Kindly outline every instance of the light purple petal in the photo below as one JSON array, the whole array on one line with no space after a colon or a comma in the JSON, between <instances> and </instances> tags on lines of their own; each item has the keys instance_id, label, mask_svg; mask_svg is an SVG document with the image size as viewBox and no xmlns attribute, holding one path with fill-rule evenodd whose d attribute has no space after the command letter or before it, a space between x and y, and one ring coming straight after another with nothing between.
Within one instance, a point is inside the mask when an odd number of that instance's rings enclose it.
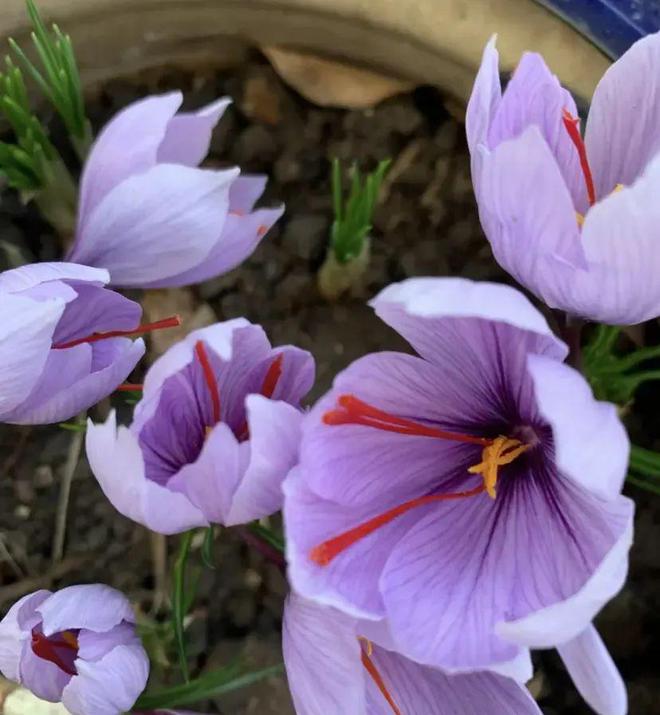
<instances>
[{"instance_id":1,"label":"light purple petal","mask_svg":"<svg viewBox=\"0 0 660 715\"><path fill-rule=\"evenodd\" d=\"M248 175L242 174L236 178L230 189L230 211L239 214L246 214L252 211L256 202L264 192L267 181L267 175Z\"/></svg>"},{"instance_id":2,"label":"light purple petal","mask_svg":"<svg viewBox=\"0 0 660 715\"><path fill-rule=\"evenodd\" d=\"M70 681L63 693L62 702L72 715L114 715L130 710L137 698L145 688L149 672L149 662L146 654L141 645L123 645L117 647L100 660L94 662L76 661L76 666L79 674Z\"/></svg>"},{"instance_id":3,"label":"light purple petal","mask_svg":"<svg viewBox=\"0 0 660 715\"><path fill-rule=\"evenodd\" d=\"M7 679L17 681L19 677L19 664L23 646L23 641L31 639L31 628L37 623L32 623L38 606L51 595L48 590L40 590L23 597L13 604L0 623L0 671Z\"/></svg>"},{"instance_id":4,"label":"light purple petal","mask_svg":"<svg viewBox=\"0 0 660 715\"><path fill-rule=\"evenodd\" d=\"M597 196L600 200L608 195L618 184L630 185L638 178L648 163L660 151L660 104L657 99L660 94L660 34L654 33L638 41L605 72L594 93L589 114L585 139L589 159L594 176Z\"/></svg>"},{"instance_id":5,"label":"light purple petal","mask_svg":"<svg viewBox=\"0 0 660 715\"><path fill-rule=\"evenodd\" d=\"M231 505L232 496L240 479L242 468L242 457L239 443L230 428L225 423L218 423L208 434L201 452L195 462L186 465L170 479L166 486L169 490L183 494L204 516L207 521L227 525L226 519Z\"/></svg>"},{"instance_id":6,"label":"light purple petal","mask_svg":"<svg viewBox=\"0 0 660 715\"><path fill-rule=\"evenodd\" d=\"M87 584L67 587L56 592L36 608L43 618L43 631L47 637L64 630L85 629L102 633L110 630L123 621L133 622L135 618L133 610L127 598L117 590L101 584Z\"/></svg>"},{"instance_id":7,"label":"light purple petal","mask_svg":"<svg viewBox=\"0 0 660 715\"><path fill-rule=\"evenodd\" d=\"M541 715L541 711L527 690L513 680L493 673L479 672L455 675L448 675L438 670L423 666L394 653L375 646L371 660L382 678L392 699L403 714L446 715ZM367 678L367 715L391 715L392 709L372 678Z\"/></svg>"},{"instance_id":8,"label":"light purple petal","mask_svg":"<svg viewBox=\"0 0 660 715\"><path fill-rule=\"evenodd\" d=\"M618 506L622 512L627 506L628 520L627 526L583 587L572 596L563 601L558 602L521 619L497 624L496 631L501 637L532 648L554 647L579 635L592 620L606 602L619 592L625 582L628 568L628 553L632 543L633 527L632 517L633 503L621 496Z\"/></svg>"},{"instance_id":9,"label":"light purple petal","mask_svg":"<svg viewBox=\"0 0 660 715\"><path fill-rule=\"evenodd\" d=\"M595 628L591 625L574 639L558 647L559 653L576 687L584 699L598 715L625 715L629 711L625 684L615 664Z\"/></svg>"},{"instance_id":10,"label":"light purple petal","mask_svg":"<svg viewBox=\"0 0 660 715\"><path fill-rule=\"evenodd\" d=\"M284 207L273 209L259 209L252 213L240 216L229 213L223 226L221 234L208 255L196 265L185 271L165 278L147 282L144 287L152 288L183 286L203 282L230 271L250 256L273 225L283 213Z\"/></svg>"},{"instance_id":11,"label":"light purple petal","mask_svg":"<svg viewBox=\"0 0 660 715\"><path fill-rule=\"evenodd\" d=\"M183 101L180 91L169 94L154 96L135 102L121 111L105 126L92 147L81 177L79 213L78 240L92 212L109 192L130 176L146 172L156 164L158 150L164 138L170 121Z\"/></svg>"},{"instance_id":12,"label":"light purple petal","mask_svg":"<svg viewBox=\"0 0 660 715\"><path fill-rule=\"evenodd\" d=\"M226 525L241 524L273 514L281 508L283 500L282 483L289 470L295 466L297 460L303 415L299 410L284 402L253 394L246 398L247 418L250 436L249 445L249 461L232 496L230 508L226 517Z\"/></svg>"},{"instance_id":13,"label":"light purple petal","mask_svg":"<svg viewBox=\"0 0 660 715\"><path fill-rule=\"evenodd\" d=\"M607 499L615 497L620 493L627 471L630 446L626 431L619 418L615 404L596 401L588 384L580 373L566 365L542 356L530 355L528 359L528 369L533 379L536 398L541 413L552 429L556 464L563 473L590 491Z\"/></svg>"},{"instance_id":14,"label":"light purple petal","mask_svg":"<svg viewBox=\"0 0 660 715\"><path fill-rule=\"evenodd\" d=\"M485 336L490 329L475 320L445 320L449 318L476 318L510 326L529 335L525 338L528 351L563 359L567 353L565 345L554 336L542 314L518 291L505 285L454 278L415 278L387 286L370 303L378 316L403 336L421 356L432 363L440 362L439 355L447 352L448 346L465 331L466 348L470 354L470 342L480 333ZM477 376L479 368L474 368Z\"/></svg>"},{"instance_id":15,"label":"light purple petal","mask_svg":"<svg viewBox=\"0 0 660 715\"><path fill-rule=\"evenodd\" d=\"M170 163L196 167L203 161L208 152L213 130L226 109L232 103L230 98L222 98L195 112L180 112L171 119L167 127L165 136L158 150L157 159L159 163Z\"/></svg>"},{"instance_id":16,"label":"light purple petal","mask_svg":"<svg viewBox=\"0 0 660 715\"><path fill-rule=\"evenodd\" d=\"M44 282L63 281L75 281L100 286L107 284L110 278L108 272L101 268L94 268L74 263L58 262L45 262L26 265L0 273L0 292L15 293L31 289Z\"/></svg>"},{"instance_id":17,"label":"light purple petal","mask_svg":"<svg viewBox=\"0 0 660 715\"><path fill-rule=\"evenodd\" d=\"M291 694L298 715L366 715L365 688L365 672L360 661L360 647L352 620L335 610L319 606L293 593L287 599L284 612L283 635L283 652Z\"/></svg>"},{"instance_id":18,"label":"light purple petal","mask_svg":"<svg viewBox=\"0 0 660 715\"><path fill-rule=\"evenodd\" d=\"M47 360L51 345L51 340L59 320L65 309L64 301L58 299L42 302L34 301L23 297L0 293L0 313L3 317L0 333L0 418L13 410L25 400L37 382Z\"/></svg>"},{"instance_id":19,"label":"light purple petal","mask_svg":"<svg viewBox=\"0 0 660 715\"><path fill-rule=\"evenodd\" d=\"M144 173L127 179L113 189L99 204L90 216L80 237L69 258L77 262L108 268L113 284L125 287L138 286L172 276L196 266L208 256L221 233L228 209L228 189L239 170L216 171L190 168L171 164L160 164Z\"/></svg>"},{"instance_id":20,"label":"light purple petal","mask_svg":"<svg viewBox=\"0 0 660 715\"><path fill-rule=\"evenodd\" d=\"M496 110L501 100L501 87L499 73L499 56L496 47L496 37L492 36L484 49L483 55L466 112L466 132L469 150L473 155L476 150L477 145L486 143L489 128Z\"/></svg>"},{"instance_id":21,"label":"light purple petal","mask_svg":"<svg viewBox=\"0 0 660 715\"><path fill-rule=\"evenodd\" d=\"M125 426L117 429L115 413L113 411L105 423L96 425L89 421L86 438L86 452L91 469L105 494L116 509L129 518L159 533L179 533L195 527L209 525L204 516L184 495L173 492L145 478L144 460L136 437Z\"/></svg>"},{"instance_id":22,"label":"light purple petal","mask_svg":"<svg viewBox=\"0 0 660 715\"><path fill-rule=\"evenodd\" d=\"M553 282L554 276L542 259L554 255L576 268L586 268L586 264L574 204L556 161L537 127L531 126L516 139L503 142L489 154L484 154L478 200L481 221L498 263L521 283L538 295L551 307L559 307Z\"/></svg>"},{"instance_id":23,"label":"light purple petal","mask_svg":"<svg viewBox=\"0 0 660 715\"><path fill-rule=\"evenodd\" d=\"M78 639L79 648L78 651L78 658L87 661L97 661L104 657L113 649L120 645L135 645L141 643L136 633L135 624L124 621L109 630L101 633L84 629L79 632Z\"/></svg>"},{"instance_id":24,"label":"light purple petal","mask_svg":"<svg viewBox=\"0 0 660 715\"><path fill-rule=\"evenodd\" d=\"M69 387L54 394L42 402L32 404L29 400L25 406L20 406L12 415L12 422L19 424L46 424L67 420L94 405L113 391L128 377L145 352L145 345L142 339L134 341L120 337L121 347L114 347L117 351L114 361L102 369L92 372Z\"/></svg>"},{"instance_id":25,"label":"light purple petal","mask_svg":"<svg viewBox=\"0 0 660 715\"><path fill-rule=\"evenodd\" d=\"M73 677L65 672L52 662L40 658L33 652L30 639L23 641L19 675L18 679L22 684L39 698L52 702L57 702L61 700L63 690Z\"/></svg>"}]
</instances>

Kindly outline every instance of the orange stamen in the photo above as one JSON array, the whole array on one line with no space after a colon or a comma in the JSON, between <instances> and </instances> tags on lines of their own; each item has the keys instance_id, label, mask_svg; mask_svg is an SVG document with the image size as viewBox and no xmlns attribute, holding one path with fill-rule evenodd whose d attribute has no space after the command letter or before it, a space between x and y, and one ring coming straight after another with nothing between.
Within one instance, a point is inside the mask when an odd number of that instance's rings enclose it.
<instances>
[{"instance_id":1,"label":"orange stamen","mask_svg":"<svg viewBox=\"0 0 660 715\"><path fill-rule=\"evenodd\" d=\"M313 548L310 553L311 560L319 566L326 566L335 558L348 548L354 544L395 519L413 509L430 503L455 500L475 496L486 491L486 486L482 484L472 489L461 492L426 496L413 499L397 506L337 536L330 539Z\"/></svg>"},{"instance_id":2,"label":"orange stamen","mask_svg":"<svg viewBox=\"0 0 660 715\"><path fill-rule=\"evenodd\" d=\"M92 343L106 339L117 337L128 337L135 336L151 332L157 330L176 327L180 326L182 322L180 316L176 315L165 319L150 323L140 325L133 329L129 330L123 330L95 333L89 336L77 339L68 342L52 345L53 349L65 349L86 343Z\"/></svg>"},{"instance_id":3,"label":"orange stamen","mask_svg":"<svg viewBox=\"0 0 660 715\"><path fill-rule=\"evenodd\" d=\"M363 665L389 705L394 715L403 715L389 692L385 683L381 675L370 657L371 651L367 652L362 648L361 659Z\"/></svg>"},{"instance_id":4,"label":"orange stamen","mask_svg":"<svg viewBox=\"0 0 660 715\"><path fill-rule=\"evenodd\" d=\"M203 342L197 340L194 350L202 368L204 378L208 388L212 404L213 418L213 425L221 421L221 409L220 396L217 383L214 372Z\"/></svg>"},{"instance_id":5,"label":"orange stamen","mask_svg":"<svg viewBox=\"0 0 660 715\"><path fill-rule=\"evenodd\" d=\"M69 631L65 631L60 634L61 639L55 640L55 637L48 638L44 634L33 631L31 644L33 652L39 657L54 664L66 673L73 676L77 675L77 671L61 657L57 650L58 648L77 652L79 646L78 641L75 635Z\"/></svg>"},{"instance_id":6,"label":"orange stamen","mask_svg":"<svg viewBox=\"0 0 660 715\"><path fill-rule=\"evenodd\" d=\"M406 435L430 437L485 446L491 445L493 440L486 438L451 432L428 426L384 412L349 394L339 396L338 403L342 409L337 409L326 412L323 416L323 422L331 426L354 424L373 427L382 430Z\"/></svg>"},{"instance_id":7,"label":"orange stamen","mask_svg":"<svg viewBox=\"0 0 660 715\"><path fill-rule=\"evenodd\" d=\"M565 108L562 114L562 120L565 128L578 153L580 163L586 185L589 203L593 206L596 202L596 198L595 187L585 145L580 132L580 122L579 118L575 117Z\"/></svg>"}]
</instances>

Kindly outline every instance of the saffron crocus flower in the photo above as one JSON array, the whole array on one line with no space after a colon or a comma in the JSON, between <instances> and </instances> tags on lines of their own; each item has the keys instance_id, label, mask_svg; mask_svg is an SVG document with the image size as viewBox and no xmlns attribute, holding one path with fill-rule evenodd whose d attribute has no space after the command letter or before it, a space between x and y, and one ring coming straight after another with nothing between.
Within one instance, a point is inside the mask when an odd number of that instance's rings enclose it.
<instances>
[{"instance_id":1,"label":"saffron crocus flower","mask_svg":"<svg viewBox=\"0 0 660 715\"><path fill-rule=\"evenodd\" d=\"M520 293L507 286L453 279L414 279L387 288L371 303L379 316L411 343L420 356L388 352L365 356L338 376L331 391L318 402L304 422L299 464L284 482L289 573L294 588L304 596L362 618L388 621L397 651L426 664L454 670L477 669L514 659L522 647L545 648L569 642L583 632L601 606L619 590L625 580L634 504L619 494L626 472L629 443L614 406L596 401L581 374L562 363L567 347L553 336L544 318Z\"/></svg>"},{"instance_id":2,"label":"saffron crocus flower","mask_svg":"<svg viewBox=\"0 0 660 715\"><path fill-rule=\"evenodd\" d=\"M96 584L67 587L55 593L43 589L21 598L9 611L0 624L0 670L6 678L19 682L40 698L52 702L62 702L72 715L118 715L130 709L146 685L149 669L148 659L135 630L135 617L129 602L121 593L107 586Z\"/></svg>"},{"instance_id":3,"label":"saffron crocus flower","mask_svg":"<svg viewBox=\"0 0 660 715\"><path fill-rule=\"evenodd\" d=\"M155 287L180 286L202 282L230 270L249 256L282 213L282 208L252 210L266 183L265 176L239 176L239 169L215 170L197 168L208 152L213 129L230 102L224 98L195 113L177 113L182 101L181 92L149 97L128 106L105 127L93 146L82 175L76 237L66 260L110 270L112 285L127 287Z\"/></svg>"},{"instance_id":4,"label":"saffron crocus flower","mask_svg":"<svg viewBox=\"0 0 660 715\"><path fill-rule=\"evenodd\" d=\"M141 309L138 304L104 287L109 279L108 271L67 263L40 263L0 273L0 310L3 320L0 330L0 421L21 424L51 423L69 419L107 396L125 380L144 353L145 347L141 338L134 341L126 337L179 322L173 319L156 324L139 326Z\"/></svg>"},{"instance_id":5,"label":"saffron crocus flower","mask_svg":"<svg viewBox=\"0 0 660 715\"><path fill-rule=\"evenodd\" d=\"M493 39L487 46L467 110L466 129L472 158L473 180L483 228L500 265L547 304L577 316L611 324L632 324L660 315L660 244L657 227L660 222L660 207L656 199L660 186L660 106L655 98L660 68L660 33L643 38L608 69L595 90L583 141L574 101L537 54L524 54L503 95L498 75L498 56Z\"/></svg>"},{"instance_id":6,"label":"saffron crocus flower","mask_svg":"<svg viewBox=\"0 0 660 715\"><path fill-rule=\"evenodd\" d=\"M159 533L175 533L212 522L227 525L242 524L278 511L282 503L281 481L297 459L302 413L298 405L313 383L314 367L310 354L291 346L272 348L263 330L241 318L194 331L156 361L145 376L143 398L137 406L131 427L117 427L114 412L104 425L89 424L87 435L87 454L90 466L107 497L121 513Z\"/></svg>"},{"instance_id":7,"label":"saffron crocus flower","mask_svg":"<svg viewBox=\"0 0 660 715\"><path fill-rule=\"evenodd\" d=\"M525 688L509 677L486 671L451 675L416 663L366 637L363 628L370 629L371 624L363 623L332 608L320 606L292 593L286 603L283 630L283 652L291 692L298 715L454 715L540 715L541 711Z\"/></svg>"}]
</instances>

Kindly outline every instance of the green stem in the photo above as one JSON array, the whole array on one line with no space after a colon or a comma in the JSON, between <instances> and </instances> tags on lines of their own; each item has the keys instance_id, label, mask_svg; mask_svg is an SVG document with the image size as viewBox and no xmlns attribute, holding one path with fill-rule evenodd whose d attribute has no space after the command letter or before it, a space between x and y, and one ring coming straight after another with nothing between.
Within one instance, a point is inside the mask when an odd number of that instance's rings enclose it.
<instances>
[{"instance_id":1,"label":"green stem","mask_svg":"<svg viewBox=\"0 0 660 715\"><path fill-rule=\"evenodd\" d=\"M194 534L192 530L183 534L178 555L174 567L174 582L172 603L173 611L173 625L177 646L181 671L185 681L189 683L189 673L186 653L184 624L186 599L185 594L185 570Z\"/></svg>"}]
</instances>

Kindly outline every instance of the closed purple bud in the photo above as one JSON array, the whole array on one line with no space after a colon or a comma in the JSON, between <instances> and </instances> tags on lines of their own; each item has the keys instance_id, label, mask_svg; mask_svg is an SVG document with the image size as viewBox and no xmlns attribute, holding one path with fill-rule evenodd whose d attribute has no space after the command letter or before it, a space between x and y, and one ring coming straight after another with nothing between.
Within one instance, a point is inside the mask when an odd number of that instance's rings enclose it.
<instances>
[{"instance_id":1,"label":"closed purple bud","mask_svg":"<svg viewBox=\"0 0 660 715\"><path fill-rule=\"evenodd\" d=\"M231 101L221 99L195 113L177 113L183 98L180 91L149 98L131 104L110 121L93 145L82 175L79 212L75 241L67 256L68 261L108 269L112 285L127 287L173 287L202 282L230 270L249 256L282 213L284 208L252 210L267 181L263 176L239 176L239 169L215 170L197 168L208 152L212 131Z\"/></svg>"},{"instance_id":2,"label":"closed purple bud","mask_svg":"<svg viewBox=\"0 0 660 715\"><path fill-rule=\"evenodd\" d=\"M104 287L109 279L107 271L68 263L39 263L0 273L0 313L3 317L0 327L0 421L18 424L42 424L67 420L93 405L116 389L128 376L144 353L144 341L124 337L145 331L139 324L142 310L138 304Z\"/></svg>"},{"instance_id":3,"label":"closed purple bud","mask_svg":"<svg viewBox=\"0 0 660 715\"><path fill-rule=\"evenodd\" d=\"M149 661L135 629L135 617L129 602L121 593L107 586L94 584L68 587L54 593L44 590L38 591L24 597L15 604L0 623L0 670L4 676L21 684L43 700L62 703L74 715L119 715L129 710L145 687L149 671Z\"/></svg>"}]
</instances>

